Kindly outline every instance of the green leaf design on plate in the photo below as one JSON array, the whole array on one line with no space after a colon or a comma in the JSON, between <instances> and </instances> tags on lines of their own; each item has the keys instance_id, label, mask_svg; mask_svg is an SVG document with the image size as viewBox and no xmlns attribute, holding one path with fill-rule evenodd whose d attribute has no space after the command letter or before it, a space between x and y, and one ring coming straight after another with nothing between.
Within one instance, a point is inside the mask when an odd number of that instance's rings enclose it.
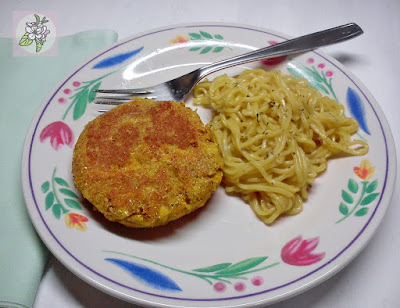
<instances>
[{"instance_id":1,"label":"green leaf design on plate","mask_svg":"<svg viewBox=\"0 0 400 308\"><path fill-rule=\"evenodd\" d=\"M192 33L194 32L189 33L190 39L190 40L195 42L199 42L199 45L196 44L196 45L189 48L189 51L199 51L200 49L200 54L205 54L211 52L218 53L225 49L225 48L232 49L228 46L222 45L215 45L216 41L218 43L224 39L222 35L218 34L215 34L214 36L209 33L205 31L200 30L199 33Z\"/></svg>"},{"instance_id":2,"label":"green leaf design on plate","mask_svg":"<svg viewBox=\"0 0 400 308\"><path fill-rule=\"evenodd\" d=\"M304 78L308 80L308 82L318 82L314 76L313 71L312 71L305 69L304 70L302 69L290 67L289 66L288 70L291 75L297 78Z\"/></svg>"},{"instance_id":3,"label":"green leaf design on plate","mask_svg":"<svg viewBox=\"0 0 400 308\"><path fill-rule=\"evenodd\" d=\"M369 208L365 207L360 209L353 215L358 216L360 216L358 217L366 215L368 212Z\"/></svg>"},{"instance_id":4,"label":"green leaf design on plate","mask_svg":"<svg viewBox=\"0 0 400 308\"><path fill-rule=\"evenodd\" d=\"M196 40L200 40L201 39L201 35L197 33L189 33L189 35L192 39Z\"/></svg>"},{"instance_id":5,"label":"green leaf design on plate","mask_svg":"<svg viewBox=\"0 0 400 308\"><path fill-rule=\"evenodd\" d=\"M65 187L69 187L68 183L63 179L58 177L54 177L56 178L54 179L56 183L60 185Z\"/></svg>"},{"instance_id":6,"label":"green leaf design on plate","mask_svg":"<svg viewBox=\"0 0 400 308\"><path fill-rule=\"evenodd\" d=\"M46 210L47 210L53 206L54 201L55 197L53 192L50 192L46 195L45 200Z\"/></svg>"},{"instance_id":7,"label":"green leaf design on plate","mask_svg":"<svg viewBox=\"0 0 400 308\"><path fill-rule=\"evenodd\" d=\"M211 46L207 46L205 47L201 50L200 54L204 54L209 52L214 48Z\"/></svg>"},{"instance_id":8,"label":"green leaf design on plate","mask_svg":"<svg viewBox=\"0 0 400 308\"><path fill-rule=\"evenodd\" d=\"M287 69L292 76L298 78L304 78L304 76L301 70L300 70L296 68L294 68L288 67Z\"/></svg>"},{"instance_id":9,"label":"green leaf design on plate","mask_svg":"<svg viewBox=\"0 0 400 308\"><path fill-rule=\"evenodd\" d=\"M80 198L72 191L68 189L63 188L62 187L59 191L65 195L71 197L78 199Z\"/></svg>"},{"instance_id":10,"label":"green leaf design on plate","mask_svg":"<svg viewBox=\"0 0 400 308\"><path fill-rule=\"evenodd\" d=\"M44 182L41 187L44 194L46 194L45 199L45 204L46 210L52 209L52 213L55 218L59 219L70 211L68 207L81 210L82 208L79 202L79 197L74 191L69 188L67 181L62 178L56 176L56 172L57 168L55 166L52 174L51 180Z\"/></svg>"},{"instance_id":11,"label":"green leaf design on plate","mask_svg":"<svg viewBox=\"0 0 400 308\"><path fill-rule=\"evenodd\" d=\"M345 202L349 204L352 204L354 201L353 197L346 191L344 190L342 190L342 197Z\"/></svg>"},{"instance_id":12,"label":"green leaf design on plate","mask_svg":"<svg viewBox=\"0 0 400 308\"><path fill-rule=\"evenodd\" d=\"M328 88L327 90L326 87L316 81L309 80L308 83L309 85L315 89L325 93L328 94L329 94Z\"/></svg>"},{"instance_id":13,"label":"green leaf design on plate","mask_svg":"<svg viewBox=\"0 0 400 308\"><path fill-rule=\"evenodd\" d=\"M332 95L336 101L338 100L334 91L332 87L332 78L327 79L323 70L317 70L314 66L310 68L298 63L297 64L295 60L291 60L295 63L292 67L287 68L291 75L297 78L304 78L308 80L309 85L322 92L328 95Z\"/></svg>"},{"instance_id":14,"label":"green leaf design on plate","mask_svg":"<svg viewBox=\"0 0 400 308\"><path fill-rule=\"evenodd\" d=\"M62 208L61 207L59 204L54 204L54 206L52 208L53 215L58 219L60 219L61 215Z\"/></svg>"},{"instance_id":15,"label":"green leaf design on plate","mask_svg":"<svg viewBox=\"0 0 400 308\"><path fill-rule=\"evenodd\" d=\"M308 68L309 67L304 67L305 69L308 73L309 78L315 80L315 81L320 83L324 81L324 80L321 76L319 72L316 70L314 66L313 65L312 69Z\"/></svg>"},{"instance_id":16,"label":"green leaf design on plate","mask_svg":"<svg viewBox=\"0 0 400 308\"><path fill-rule=\"evenodd\" d=\"M27 31L20 40L19 43L20 46L30 46L28 45L32 44L33 40L30 40L28 37L29 33Z\"/></svg>"},{"instance_id":17,"label":"green leaf design on plate","mask_svg":"<svg viewBox=\"0 0 400 308\"><path fill-rule=\"evenodd\" d=\"M73 114L73 119L76 120L83 116L86 110L88 99L88 89L86 89L76 97L77 100L74 107Z\"/></svg>"},{"instance_id":18,"label":"green leaf design on plate","mask_svg":"<svg viewBox=\"0 0 400 308\"><path fill-rule=\"evenodd\" d=\"M92 103L94 100L96 96L96 92L94 92L94 90L98 90L99 89L101 85L101 81L100 81L94 85L90 90L88 96L88 103Z\"/></svg>"},{"instance_id":19,"label":"green leaf design on plate","mask_svg":"<svg viewBox=\"0 0 400 308\"><path fill-rule=\"evenodd\" d=\"M189 51L197 51L201 49L203 47L201 46L194 46L190 48Z\"/></svg>"},{"instance_id":20,"label":"green leaf design on plate","mask_svg":"<svg viewBox=\"0 0 400 308\"><path fill-rule=\"evenodd\" d=\"M356 194L358 191L359 187L357 182L353 179L349 179L348 184L348 189L354 194Z\"/></svg>"},{"instance_id":21,"label":"green leaf design on plate","mask_svg":"<svg viewBox=\"0 0 400 308\"><path fill-rule=\"evenodd\" d=\"M215 273L220 276L235 275L250 269L256 266L265 261L268 257L253 257L255 258L250 258L237 263L230 266L217 272Z\"/></svg>"},{"instance_id":22,"label":"green leaf design on plate","mask_svg":"<svg viewBox=\"0 0 400 308\"><path fill-rule=\"evenodd\" d=\"M199 30L201 31L199 31L201 35L202 36L207 39L213 39L213 37L210 33L203 31Z\"/></svg>"},{"instance_id":23,"label":"green leaf design on plate","mask_svg":"<svg viewBox=\"0 0 400 308\"><path fill-rule=\"evenodd\" d=\"M379 195L381 193L373 193L368 195L361 201L360 205L367 205L374 201Z\"/></svg>"},{"instance_id":24,"label":"green leaf design on plate","mask_svg":"<svg viewBox=\"0 0 400 308\"><path fill-rule=\"evenodd\" d=\"M82 209L81 205L76 201L75 200L66 198L65 200L64 198L65 203L70 207L76 209Z\"/></svg>"},{"instance_id":25,"label":"green leaf design on plate","mask_svg":"<svg viewBox=\"0 0 400 308\"><path fill-rule=\"evenodd\" d=\"M297 78L303 78L307 79L310 85L314 87L319 87L318 90L322 89L322 91L327 92L326 88L320 83L324 80L322 80L321 76L319 76L318 72L305 67L303 69L290 67L289 66L288 70L291 75Z\"/></svg>"},{"instance_id":26,"label":"green leaf design on plate","mask_svg":"<svg viewBox=\"0 0 400 308\"><path fill-rule=\"evenodd\" d=\"M341 202L339 206L339 210L343 215L347 215L349 211L349 209L347 205Z\"/></svg>"},{"instance_id":27,"label":"green leaf design on plate","mask_svg":"<svg viewBox=\"0 0 400 308\"><path fill-rule=\"evenodd\" d=\"M49 190L50 186L50 182L48 181L46 181L42 184L41 189L43 193L45 193Z\"/></svg>"},{"instance_id":28,"label":"green leaf design on plate","mask_svg":"<svg viewBox=\"0 0 400 308\"><path fill-rule=\"evenodd\" d=\"M220 263L222 264L218 264L207 267L196 269L192 270L194 271L199 272L204 272L209 273L219 271L227 268L233 263Z\"/></svg>"},{"instance_id":29,"label":"green leaf design on plate","mask_svg":"<svg viewBox=\"0 0 400 308\"><path fill-rule=\"evenodd\" d=\"M224 46L218 46L214 48L213 51L215 53L221 52L224 48Z\"/></svg>"},{"instance_id":30,"label":"green leaf design on plate","mask_svg":"<svg viewBox=\"0 0 400 308\"><path fill-rule=\"evenodd\" d=\"M378 180L377 179L375 180L369 184L366 188L366 192L369 193L373 192L377 187L378 183Z\"/></svg>"}]
</instances>

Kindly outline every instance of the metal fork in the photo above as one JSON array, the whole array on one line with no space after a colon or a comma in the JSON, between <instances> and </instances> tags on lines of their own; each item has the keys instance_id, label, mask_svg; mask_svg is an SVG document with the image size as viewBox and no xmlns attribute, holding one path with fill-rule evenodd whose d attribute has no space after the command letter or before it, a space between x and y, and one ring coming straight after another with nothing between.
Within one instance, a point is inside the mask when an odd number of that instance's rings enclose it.
<instances>
[{"instance_id":1,"label":"metal fork","mask_svg":"<svg viewBox=\"0 0 400 308\"><path fill-rule=\"evenodd\" d=\"M355 23L350 23L344 25L292 39L273 45L220 61L201 67L189 73L182 76L151 87L134 89L99 89L93 91L100 93L118 94L121 96L104 96L95 99L95 103L117 105L128 101L135 97L150 98L158 100L183 101L195 85L204 77L214 72L230 67L269 58L283 56L308 51L320 47L345 41L356 37L362 34L363 30Z\"/></svg>"}]
</instances>

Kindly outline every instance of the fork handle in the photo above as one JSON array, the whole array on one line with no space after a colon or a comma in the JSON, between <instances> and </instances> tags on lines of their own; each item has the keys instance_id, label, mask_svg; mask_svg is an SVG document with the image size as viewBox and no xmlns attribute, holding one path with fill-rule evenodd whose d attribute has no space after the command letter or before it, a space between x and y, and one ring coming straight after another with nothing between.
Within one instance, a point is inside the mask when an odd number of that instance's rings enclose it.
<instances>
[{"instance_id":1,"label":"fork handle","mask_svg":"<svg viewBox=\"0 0 400 308\"><path fill-rule=\"evenodd\" d=\"M292 39L280 43L256 50L220 61L201 67L198 72L199 79L200 79L216 71L230 67L260 60L273 57L277 57L312 50L322 46L324 46L341 42L354 38L362 34L363 30L355 23L351 23L343 25Z\"/></svg>"}]
</instances>

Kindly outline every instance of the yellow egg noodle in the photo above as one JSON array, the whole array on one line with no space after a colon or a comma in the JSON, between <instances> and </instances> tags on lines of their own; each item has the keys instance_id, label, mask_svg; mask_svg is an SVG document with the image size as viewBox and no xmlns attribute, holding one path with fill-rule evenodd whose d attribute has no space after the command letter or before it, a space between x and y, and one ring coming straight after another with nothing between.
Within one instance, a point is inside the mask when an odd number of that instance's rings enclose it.
<instances>
[{"instance_id":1,"label":"yellow egg noodle","mask_svg":"<svg viewBox=\"0 0 400 308\"><path fill-rule=\"evenodd\" d=\"M296 215L302 210L303 202L308 196L307 190L317 176L327 168L327 159L333 155L343 153L350 155L365 155L368 151L368 144L361 140L352 140L350 136L358 130L358 123L352 118L344 116L344 106L308 85L307 79L298 79L277 71L268 72L261 69L245 71L232 79L226 75L219 76L212 81L205 80L197 85L194 90L194 104L209 107L216 111L210 124L224 157L224 176L223 183L227 192L239 194L266 224L270 224L281 215Z\"/></svg>"}]
</instances>

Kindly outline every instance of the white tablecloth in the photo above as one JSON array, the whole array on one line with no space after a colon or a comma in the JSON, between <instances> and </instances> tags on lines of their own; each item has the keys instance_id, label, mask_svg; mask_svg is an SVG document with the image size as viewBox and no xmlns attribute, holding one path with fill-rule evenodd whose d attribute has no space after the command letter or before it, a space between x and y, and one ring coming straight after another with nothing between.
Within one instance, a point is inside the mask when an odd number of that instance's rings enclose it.
<instances>
[{"instance_id":1,"label":"white tablecloth","mask_svg":"<svg viewBox=\"0 0 400 308\"><path fill-rule=\"evenodd\" d=\"M186 0L176 1L130 0L98 1L46 1L42 0L30 1L2 0L0 6L0 36L12 36L12 12L36 10L41 11L56 11L58 15L57 31L60 36L92 29L111 29L117 31L120 38L155 28L179 23L198 22L227 22L244 24L272 29L293 36L297 36L354 21L363 28L365 34L345 45L346 51L341 44L321 49L326 53L340 61L361 80L377 99L387 118L397 147L400 139L399 102L397 91L400 84L400 0L375 0L321 1L306 0L298 1L213 0L193 1ZM400 185L398 180L391 204L381 225L370 243L355 260L332 278L307 292L271 307L400 307L400 243L398 218L400 217L399 198ZM133 307L92 287L75 276L56 260L52 259L43 277L35 302L34 308L63 307L73 308L90 307Z\"/></svg>"}]
</instances>

